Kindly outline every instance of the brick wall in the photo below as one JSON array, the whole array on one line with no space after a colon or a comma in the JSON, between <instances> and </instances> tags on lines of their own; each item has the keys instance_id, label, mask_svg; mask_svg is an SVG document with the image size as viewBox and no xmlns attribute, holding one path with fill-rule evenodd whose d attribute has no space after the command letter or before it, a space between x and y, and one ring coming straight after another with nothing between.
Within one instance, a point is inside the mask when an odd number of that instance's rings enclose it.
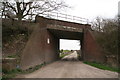
<instances>
[{"instance_id":1,"label":"brick wall","mask_svg":"<svg viewBox=\"0 0 120 80\"><path fill-rule=\"evenodd\" d=\"M21 66L19 66L23 69L26 69L33 66L40 64L45 62L48 63L58 60L59 52L59 38L55 37L52 33L47 30L47 24L52 24L56 23L60 25L72 27L80 28L84 29L83 35L84 34L83 38L81 38L82 46L82 56L84 61L89 61L104 62L104 53L103 55L99 46L95 40L93 34L92 36L91 27L92 26L88 25L75 23L63 21L50 19L47 19L43 17L36 17L36 21L34 21L38 24L39 24L33 31L33 32L23 52L21 60ZM75 36L71 36L72 39ZM66 34L62 35L65 36L65 35Z\"/></svg>"},{"instance_id":2,"label":"brick wall","mask_svg":"<svg viewBox=\"0 0 120 80\"><path fill-rule=\"evenodd\" d=\"M41 17L38 20L37 18L37 23L38 23L40 24L36 27L35 28L28 42L27 43L27 44L22 54L21 61L21 66L20 64L21 69L26 69L30 67L32 67L36 65L41 64L45 62L49 63L50 62L54 61L58 59L58 52L59 48L58 50L59 44L58 46L59 42L59 39L55 38L51 33L47 31L46 26L47 24L45 19ZM47 40L49 39L50 43L49 45Z\"/></svg>"},{"instance_id":3,"label":"brick wall","mask_svg":"<svg viewBox=\"0 0 120 80\"><path fill-rule=\"evenodd\" d=\"M92 31L88 30L84 30L84 38L83 42L84 46L83 44L83 49L84 61L93 61L103 63L105 60L105 56L102 52L102 49L101 48L96 41L93 34L92 35Z\"/></svg>"}]
</instances>

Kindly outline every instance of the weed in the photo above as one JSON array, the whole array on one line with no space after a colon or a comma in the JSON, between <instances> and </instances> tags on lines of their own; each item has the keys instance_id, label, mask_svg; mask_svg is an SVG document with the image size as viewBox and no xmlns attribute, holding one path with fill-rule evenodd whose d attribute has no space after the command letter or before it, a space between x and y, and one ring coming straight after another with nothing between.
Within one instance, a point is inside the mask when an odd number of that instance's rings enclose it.
<instances>
[{"instance_id":1,"label":"weed","mask_svg":"<svg viewBox=\"0 0 120 80\"><path fill-rule=\"evenodd\" d=\"M120 68L116 68L108 66L104 64L93 62L84 62L84 63L95 67L100 69L113 71L116 72L120 72Z\"/></svg>"},{"instance_id":2,"label":"weed","mask_svg":"<svg viewBox=\"0 0 120 80\"><path fill-rule=\"evenodd\" d=\"M70 55L68 54L61 54L60 57L61 58L65 57L66 55Z\"/></svg>"},{"instance_id":3,"label":"weed","mask_svg":"<svg viewBox=\"0 0 120 80\"><path fill-rule=\"evenodd\" d=\"M2 80L5 80L9 78L13 78L18 74L24 74L31 73L39 69L46 64L43 64L45 63L38 65L37 65L34 67L30 67L30 68L26 70L22 70L18 68L16 69L10 70L12 71L2 70L4 75L3 74Z\"/></svg>"}]
</instances>

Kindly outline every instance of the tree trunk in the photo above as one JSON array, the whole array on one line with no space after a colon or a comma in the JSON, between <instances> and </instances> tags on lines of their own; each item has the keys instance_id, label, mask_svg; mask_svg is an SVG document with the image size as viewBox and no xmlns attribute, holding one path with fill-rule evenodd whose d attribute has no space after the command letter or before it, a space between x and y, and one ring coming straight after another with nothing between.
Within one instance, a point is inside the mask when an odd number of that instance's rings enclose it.
<instances>
[{"instance_id":1,"label":"tree trunk","mask_svg":"<svg viewBox=\"0 0 120 80\"><path fill-rule=\"evenodd\" d=\"M21 22L22 20L22 16L20 16L22 15L18 16L18 21Z\"/></svg>"},{"instance_id":2,"label":"tree trunk","mask_svg":"<svg viewBox=\"0 0 120 80\"><path fill-rule=\"evenodd\" d=\"M17 19L18 17L18 29L19 27L19 30L22 25L22 16L20 15L18 15Z\"/></svg>"}]
</instances>

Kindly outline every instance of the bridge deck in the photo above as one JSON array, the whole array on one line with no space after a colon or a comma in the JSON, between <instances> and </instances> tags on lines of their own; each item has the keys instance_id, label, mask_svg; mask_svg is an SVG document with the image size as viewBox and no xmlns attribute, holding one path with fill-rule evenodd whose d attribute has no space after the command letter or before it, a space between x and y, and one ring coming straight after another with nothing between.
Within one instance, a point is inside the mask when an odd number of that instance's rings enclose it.
<instances>
[{"instance_id":1,"label":"bridge deck","mask_svg":"<svg viewBox=\"0 0 120 80\"><path fill-rule=\"evenodd\" d=\"M59 30L66 31L79 32L83 32L83 29L79 28L72 27L68 26L54 25L50 24L52 25L48 24L50 25L47 25L47 29Z\"/></svg>"},{"instance_id":2,"label":"bridge deck","mask_svg":"<svg viewBox=\"0 0 120 80\"><path fill-rule=\"evenodd\" d=\"M71 27L67 26L55 25L47 25L47 29L53 34L54 34L54 36L58 37L56 38L65 39L74 39L78 40L82 39L83 33L83 29L79 28Z\"/></svg>"}]
</instances>

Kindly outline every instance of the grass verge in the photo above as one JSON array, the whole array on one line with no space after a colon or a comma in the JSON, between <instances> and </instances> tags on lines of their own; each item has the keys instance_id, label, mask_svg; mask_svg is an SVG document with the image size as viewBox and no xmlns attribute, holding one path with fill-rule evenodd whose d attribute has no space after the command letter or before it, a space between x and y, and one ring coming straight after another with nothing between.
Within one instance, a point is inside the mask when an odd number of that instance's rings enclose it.
<instances>
[{"instance_id":1,"label":"grass verge","mask_svg":"<svg viewBox=\"0 0 120 80\"><path fill-rule=\"evenodd\" d=\"M18 69L14 69L10 71L2 70L4 74L3 73L2 80L5 80L16 77L17 74L24 74L31 73L39 69L45 65L46 65L44 62L43 64L37 65L34 67L30 67L29 69L25 70Z\"/></svg>"},{"instance_id":2,"label":"grass verge","mask_svg":"<svg viewBox=\"0 0 120 80\"><path fill-rule=\"evenodd\" d=\"M84 62L84 63L95 67L103 70L107 70L115 72L120 72L120 68L115 68L102 64L94 62Z\"/></svg>"},{"instance_id":3,"label":"grass verge","mask_svg":"<svg viewBox=\"0 0 120 80\"><path fill-rule=\"evenodd\" d=\"M70 50L63 50L63 54L65 52L70 52Z\"/></svg>"},{"instance_id":4,"label":"grass verge","mask_svg":"<svg viewBox=\"0 0 120 80\"><path fill-rule=\"evenodd\" d=\"M65 57L66 56L70 54L61 54L60 57L61 58Z\"/></svg>"}]
</instances>

